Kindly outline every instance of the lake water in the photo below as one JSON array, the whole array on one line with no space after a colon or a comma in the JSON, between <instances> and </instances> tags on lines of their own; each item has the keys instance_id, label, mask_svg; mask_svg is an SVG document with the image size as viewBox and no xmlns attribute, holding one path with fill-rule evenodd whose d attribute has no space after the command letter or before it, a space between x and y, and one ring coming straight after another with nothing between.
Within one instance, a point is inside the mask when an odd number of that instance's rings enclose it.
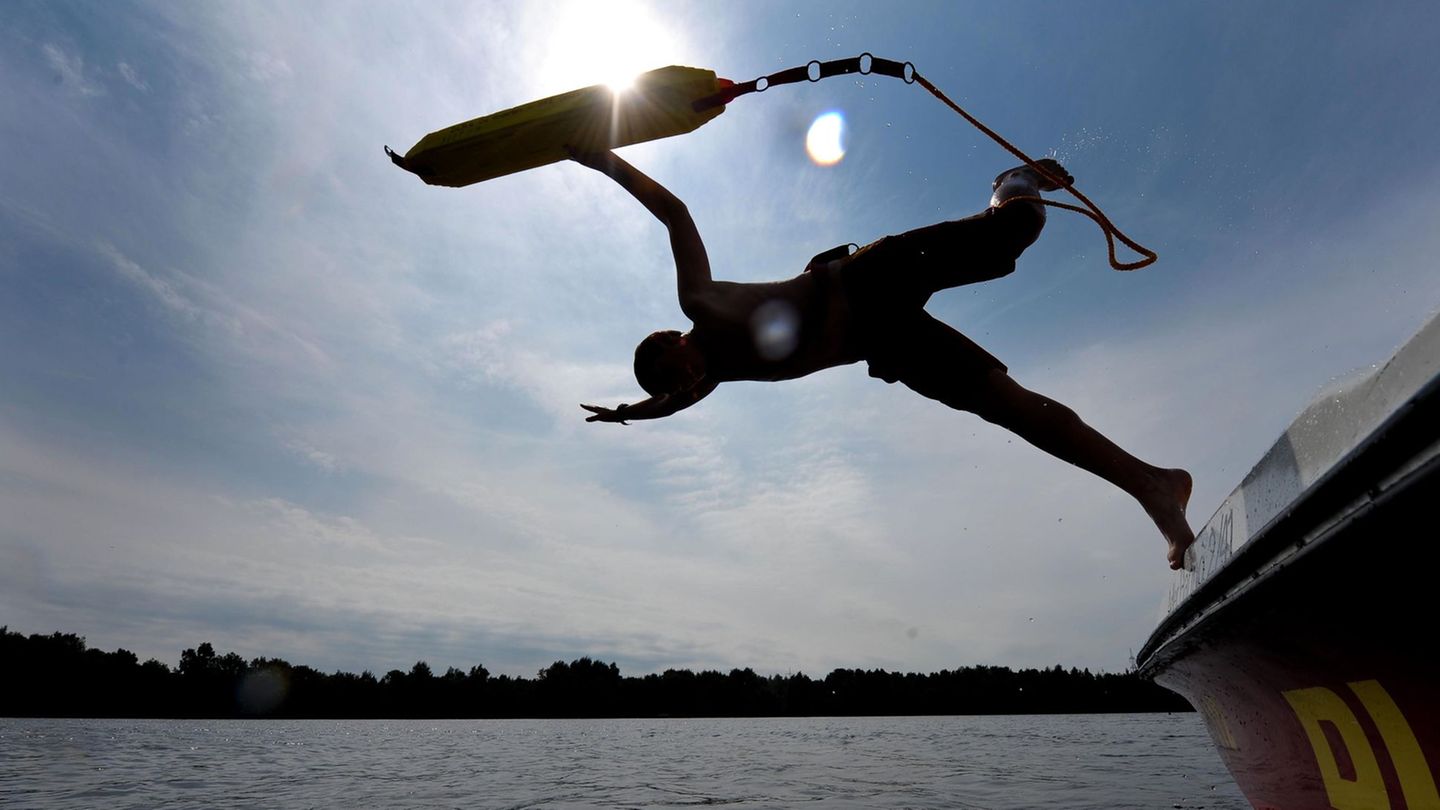
<instances>
[{"instance_id":1,"label":"lake water","mask_svg":"<svg viewBox=\"0 0 1440 810\"><path fill-rule=\"evenodd\" d=\"M0 719L0 808L673 808L723 804L759 808L1248 808L1211 745L1197 714L964 717L620 720L296 721L283 720L215 721Z\"/></svg>"}]
</instances>

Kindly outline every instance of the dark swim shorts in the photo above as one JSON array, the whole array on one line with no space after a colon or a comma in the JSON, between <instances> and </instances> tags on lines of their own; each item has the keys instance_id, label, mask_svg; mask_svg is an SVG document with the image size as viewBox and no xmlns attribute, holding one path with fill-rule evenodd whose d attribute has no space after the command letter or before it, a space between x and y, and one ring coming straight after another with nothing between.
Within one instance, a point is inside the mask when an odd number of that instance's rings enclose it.
<instances>
[{"instance_id":1,"label":"dark swim shorts","mask_svg":"<svg viewBox=\"0 0 1440 810\"><path fill-rule=\"evenodd\" d=\"M993 370L1007 371L1005 364L965 335L928 314L923 308L931 295L938 290L995 279L1014 271L1015 260L1037 236L1043 221L1024 205L1003 209L990 209L977 215L883 238L866 246L844 261L840 270L857 332L859 353L868 361L870 375L891 383L899 381L925 396L960 406L981 378Z\"/></svg>"}]
</instances>

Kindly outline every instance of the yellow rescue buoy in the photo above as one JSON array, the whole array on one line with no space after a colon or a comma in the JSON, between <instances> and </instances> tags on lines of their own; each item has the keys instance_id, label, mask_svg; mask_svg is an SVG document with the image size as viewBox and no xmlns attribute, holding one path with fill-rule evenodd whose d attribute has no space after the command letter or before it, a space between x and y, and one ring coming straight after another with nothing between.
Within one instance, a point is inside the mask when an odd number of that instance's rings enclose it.
<instances>
[{"instance_id":1,"label":"yellow rescue buoy","mask_svg":"<svg viewBox=\"0 0 1440 810\"><path fill-rule=\"evenodd\" d=\"M605 85L597 85L546 98L426 134L404 157L385 147L393 162L422 178L426 184L459 187L567 159L567 146L582 151L599 151L690 132L722 113L724 104L696 105L733 85L710 70L671 65L639 75L631 88L618 92Z\"/></svg>"}]
</instances>

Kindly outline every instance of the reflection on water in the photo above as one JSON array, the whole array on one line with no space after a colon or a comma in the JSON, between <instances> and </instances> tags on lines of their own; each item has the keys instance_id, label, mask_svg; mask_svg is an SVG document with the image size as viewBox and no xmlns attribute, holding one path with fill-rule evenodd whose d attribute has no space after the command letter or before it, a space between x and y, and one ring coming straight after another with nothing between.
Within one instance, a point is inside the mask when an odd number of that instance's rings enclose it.
<instances>
[{"instance_id":1,"label":"reflection on water","mask_svg":"<svg viewBox=\"0 0 1440 810\"><path fill-rule=\"evenodd\" d=\"M245 807L666 808L723 803L769 808L1246 808L1194 714L976 717L530 721L288 721L47 720L0 719L0 805L38 808Z\"/></svg>"}]
</instances>

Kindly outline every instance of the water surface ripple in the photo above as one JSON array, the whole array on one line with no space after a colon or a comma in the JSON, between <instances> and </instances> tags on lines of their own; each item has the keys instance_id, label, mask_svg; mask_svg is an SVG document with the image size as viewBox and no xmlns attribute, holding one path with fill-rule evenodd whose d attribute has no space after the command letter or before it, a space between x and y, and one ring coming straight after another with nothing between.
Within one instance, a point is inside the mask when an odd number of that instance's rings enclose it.
<instances>
[{"instance_id":1,"label":"water surface ripple","mask_svg":"<svg viewBox=\"0 0 1440 810\"><path fill-rule=\"evenodd\" d=\"M486 808L533 809L734 807L745 808L1203 808L1241 810L1248 806L1225 771L1196 714L962 717L617 720L299 721L284 720L212 721L0 719L0 808Z\"/></svg>"}]
</instances>

